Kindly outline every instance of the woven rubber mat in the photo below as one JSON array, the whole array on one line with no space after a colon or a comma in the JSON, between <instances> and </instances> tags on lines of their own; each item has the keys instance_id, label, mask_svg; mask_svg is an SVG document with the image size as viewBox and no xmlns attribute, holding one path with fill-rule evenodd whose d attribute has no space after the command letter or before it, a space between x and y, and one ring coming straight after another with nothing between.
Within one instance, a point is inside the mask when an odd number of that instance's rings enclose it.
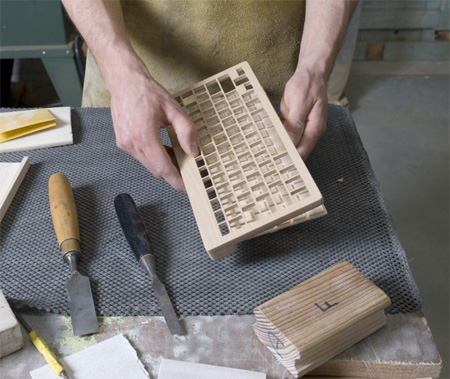
<instances>
[{"instance_id":1,"label":"woven rubber mat","mask_svg":"<svg viewBox=\"0 0 450 379\"><path fill-rule=\"evenodd\" d=\"M327 131L306 163L321 192L328 212L326 216L241 243L236 254L215 262L211 260L203 247L187 196L174 190L163 180L154 178L142 165L116 147L109 109L78 108L72 110L74 145L16 153L0 154L0 162L19 162L24 155L29 155L31 166L0 226L0 288L6 297L16 303L56 313L68 314L65 284L70 275L69 267L63 262L54 233L48 201L47 182L52 173L61 172L67 175L72 186L79 215L82 253L79 271L90 278L97 314L106 316L161 315L147 275L137 262L126 241L116 216L113 201L117 194L125 191L133 197L143 216L155 250L158 275L165 284L178 315L219 315L252 313L254 307L274 297L316 274L344 260L349 261L389 295L392 302L389 312L413 312L421 307L420 295L409 268L405 253L393 228L385 202L350 114L345 108L329 106ZM168 143L167 135L162 131L163 140Z\"/></svg>"}]
</instances>

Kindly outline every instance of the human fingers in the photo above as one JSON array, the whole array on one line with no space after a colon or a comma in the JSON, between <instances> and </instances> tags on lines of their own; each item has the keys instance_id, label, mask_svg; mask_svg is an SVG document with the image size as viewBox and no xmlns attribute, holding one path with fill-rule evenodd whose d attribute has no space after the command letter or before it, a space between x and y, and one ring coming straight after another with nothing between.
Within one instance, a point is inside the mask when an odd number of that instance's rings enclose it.
<instances>
[{"instance_id":1,"label":"human fingers","mask_svg":"<svg viewBox=\"0 0 450 379\"><path fill-rule=\"evenodd\" d=\"M185 191L184 184L178 171L162 143L160 133L160 128L165 125L161 121L161 116L156 113L150 114L147 112L130 115L130 119L124 119L121 115L120 109L112 108L113 119L113 123L116 134L116 143L119 148L135 158L156 177L165 179L173 187L178 190Z\"/></svg>"},{"instance_id":2,"label":"human fingers","mask_svg":"<svg viewBox=\"0 0 450 379\"><path fill-rule=\"evenodd\" d=\"M136 157L155 177L165 179L175 190L187 192L185 187L179 171L175 165L173 159L169 154L166 147L162 143L159 133L153 133L152 137L144 140L145 144L135 151Z\"/></svg>"},{"instance_id":3,"label":"human fingers","mask_svg":"<svg viewBox=\"0 0 450 379\"><path fill-rule=\"evenodd\" d=\"M280 106L280 111L281 119L287 133L296 147L301 140L305 129L305 120L308 109L305 109L304 105L297 101L289 106L286 104L285 97L283 97Z\"/></svg>"},{"instance_id":4,"label":"human fingers","mask_svg":"<svg viewBox=\"0 0 450 379\"><path fill-rule=\"evenodd\" d=\"M297 150L304 161L307 159L324 133L326 129L326 112L313 112L313 114L307 117L305 126L302 138L296 146Z\"/></svg>"},{"instance_id":5,"label":"human fingers","mask_svg":"<svg viewBox=\"0 0 450 379\"><path fill-rule=\"evenodd\" d=\"M172 105L166 113L168 121L172 126L177 136L177 139L183 151L193 157L197 156L199 152L197 142L197 135L196 128L194 124L184 112L181 107L173 107Z\"/></svg>"}]
</instances>

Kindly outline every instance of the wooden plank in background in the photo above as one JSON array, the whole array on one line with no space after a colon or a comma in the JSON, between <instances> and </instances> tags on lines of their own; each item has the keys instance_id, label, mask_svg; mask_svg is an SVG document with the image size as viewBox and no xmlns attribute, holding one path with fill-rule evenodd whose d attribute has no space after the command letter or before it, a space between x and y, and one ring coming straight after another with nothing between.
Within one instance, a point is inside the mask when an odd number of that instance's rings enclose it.
<instances>
[{"instance_id":1,"label":"wooden plank in background","mask_svg":"<svg viewBox=\"0 0 450 379\"><path fill-rule=\"evenodd\" d=\"M381 56L377 57L376 60L381 61L447 61L450 59L448 43L447 41L409 41L403 42L399 41L371 42L357 42L355 49L354 60L355 61L373 60L374 52L373 50L374 44L382 44L383 48Z\"/></svg>"}]
</instances>

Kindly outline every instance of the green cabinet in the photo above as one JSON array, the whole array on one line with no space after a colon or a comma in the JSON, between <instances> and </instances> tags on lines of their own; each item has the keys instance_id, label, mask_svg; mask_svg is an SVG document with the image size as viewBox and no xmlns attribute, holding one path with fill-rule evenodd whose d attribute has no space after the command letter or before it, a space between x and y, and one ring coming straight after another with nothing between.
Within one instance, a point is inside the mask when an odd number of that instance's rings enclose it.
<instances>
[{"instance_id":1,"label":"green cabinet","mask_svg":"<svg viewBox=\"0 0 450 379\"><path fill-rule=\"evenodd\" d=\"M43 1L39 0L28 1L22 0L0 0L1 22L1 46L49 45L61 45L69 43L73 27L70 21L64 11L60 1L50 0Z\"/></svg>"},{"instance_id":2,"label":"green cabinet","mask_svg":"<svg viewBox=\"0 0 450 379\"><path fill-rule=\"evenodd\" d=\"M76 31L59 0L0 0L0 59L40 58L44 65L59 97L63 105L76 107L81 105L82 84L79 75L75 59L74 45L73 41Z\"/></svg>"}]
</instances>

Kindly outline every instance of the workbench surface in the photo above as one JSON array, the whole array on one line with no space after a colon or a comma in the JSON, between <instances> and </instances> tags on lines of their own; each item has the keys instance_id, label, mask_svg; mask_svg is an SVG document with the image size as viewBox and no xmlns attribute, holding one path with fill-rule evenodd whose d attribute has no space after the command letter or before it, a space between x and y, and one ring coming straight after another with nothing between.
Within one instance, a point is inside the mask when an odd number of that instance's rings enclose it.
<instances>
[{"instance_id":1,"label":"workbench surface","mask_svg":"<svg viewBox=\"0 0 450 379\"><path fill-rule=\"evenodd\" d=\"M165 285L178 316L251 314L254 308L319 273L343 261L348 261L389 296L392 304L387 313L412 313L422 308L420 295L409 268L407 258L392 224L386 204L350 114L345 108L329 106L327 131L306 163L324 198L328 215L239 243L238 252L213 263L209 257L202 242L187 195L176 191L163 180L155 178L138 162L117 147L109 109L72 109L73 145L1 154L0 161L20 162L24 154L29 156L30 167L1 223L0 287L6 298L16 304L67 315L68 311L65 284L71 271L61 258L51 218L48 200L48 179L58 171L68 176L76 202L80 229L82 255L79 271L90 279L97 314L104 316L160 316L160 311L149 286L149 277L137 263L119 225L113 202L118 193L127 193L132 196L142 216L155 252L158 276Z\"/></svg>"},{"instance_id":2,"label":"workbench surface","mask_svg":"<svg viewBox=\"0 0 450 379\"><path fill-rule=\"evenodd\" d=\"M265 372L268 379L294 378L275 357L256 337L252 330L255 319L253 315L237 316L190 316L183 319L182 324L187 332L185 336L171 336L162 317L115 317L99 318L101 327L98 334L85 337L73 337L69 317L52 314L36 314L30 313L23 315L27 322L37 330L59 357L64 357L119 334L123 334L137 351L138 355L152 379L157 379L159 367L162 358L193 362ZM407 314L388 315L386 325L367 338L338 355L312 372L315 375L368 378L415 378L438 377L441 369L441 360L425 318L421 312ZM24 334L24 349L0 359L0 376L5 379L28 378L28 372L45 365L44 360Z\"/></svg>"},{"instance_id":3,"label":"workbench surface","mask_svg":"<svg viewBox=\"0 0 450 379\"><path fill-rule=\"evenodd\" d=\"M72 109L74 145L29 152L31 167L1 225L0 286L6 297L15 304L46 310L54 313L25 313L25 318L60 356L64 357L120 333L129 339L153 379L157 377L161 358L175 359L266 372L268 379L291 378L290 374L257 338L252 329L254 307L342 260L349 261L389 295L393 304L388 311L387 325L314 371L318 375L389 378L422 378L440 376L441 360L424 317L420 312L421 300L408 266L406 256L391 224L388 211L351 117L347 110L330 106L328 129L308 163L324 195L329 215L244 244L239 252L218 262L210 261L203 248L186 198L155 179L134 160L116 148L109 109ZM82 245L85 252L79 270L90 277L97 314L122 316L100 318L101 332L89 337L73 337L69 318L56 313L67 314L65 283L70 271L62 261L56 242L48 208L46 183L50 174L59 171L69 173L81 222ZM149 280L132 256L113 213L113 196L126 191L131 192L140 206L156 249L160 254L157 258L158 274L166 285L178 315L184 315L183 323L188 335L184 337L172 337L149 290ZM29 371L45 365L45 361L25 337L25 348L0 360L0 378L27 378ZM0 156L1 161L18 160L23 153L11 153Z\"/></svg>"}]
</instances>

